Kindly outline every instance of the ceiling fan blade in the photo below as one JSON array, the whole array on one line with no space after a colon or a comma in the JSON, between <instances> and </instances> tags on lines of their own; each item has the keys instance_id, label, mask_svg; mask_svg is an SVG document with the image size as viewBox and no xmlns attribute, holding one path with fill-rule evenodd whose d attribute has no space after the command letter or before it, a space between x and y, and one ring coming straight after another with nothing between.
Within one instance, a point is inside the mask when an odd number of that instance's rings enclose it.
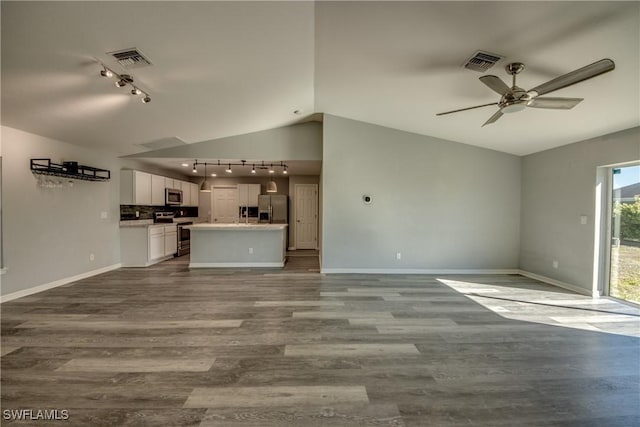
<instances>
[{"instance_id":1,"label":"ceiling fan blade","mask_svg":"<svg viewBox=\"0 0 640 427\"><path fill-rule=\"evenodd\" d=\"M491 89L498 93L498 94L503 95L510 90L509 86L505 83L498 77L494 75L487 75L479 78L482 83L483 83Z\"/></svg>"},{"instance_id":2,"label":"ceiling fan blade","mask_svg":"<svg viewBox=\"0 0 640 427\"><path fill-rule=\"evenodd\" d=\"M541 97L537 97L528 102L527 105L528 107L548 109L570 109L574 107L583 100L583 98Z\"/></svg>"},{"instance_id":3,"label":"ceiling fan blade","mask_svg":"<svg viewBox=\"0 0 640 427\"><path fill-rule=\"evenodd\" d=\"M493 103L485 104L476 106L459 109L435 114L438 116L454 113L469 110L488 106L497 105L499 103L495 102Z\"/></svg>"},{"instance_id":4,"label":"ceiling fan blade","mask_svg":"<svg viewBox=\"0 0 640 427\"><path fill-rule=\"evenodd\" d=\"M482 126L483 127L486 125L493 123L499 119L503 114L500 109L495 114L490 117Z\"/></svg>"},{"instance_id":5,"label":"ceiling fan blade","mask_svg":"<svg viewBox=\"0 0 640 427\"><path fill-rule=\"evenodd\" d=\"M613 70L615 66L614 62L609 59L603 59L601 60L561 76L542 84L530 90L528 93L535 92L534 96L543 95L569 86L583 81Z\"/></svg>"}]
</instances>

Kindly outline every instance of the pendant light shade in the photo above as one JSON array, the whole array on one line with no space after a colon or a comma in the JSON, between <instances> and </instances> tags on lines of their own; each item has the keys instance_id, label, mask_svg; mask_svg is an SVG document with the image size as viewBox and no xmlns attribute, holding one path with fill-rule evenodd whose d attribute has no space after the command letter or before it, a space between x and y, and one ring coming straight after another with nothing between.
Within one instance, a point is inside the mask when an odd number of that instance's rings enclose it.
<instances>
[{"instance_id":1,"label":"pendant light shade","mask_svg":"<svg viewBox=\"0 0 640 427\"><path fill-rule=\"evenodd\" d=\"M200 187L200 192L206 193L210 193L211 191L211 190L207 185L206 176L202 183Z\"/></svg>"},{"instance_id":2,"label":"pendant light shade","mask_svg":"<svg viewBox=\"0 0 640 427\"><path fill-rule=\"evenodd\" d=\"M277 187L276 183L272 180L267 184L267 187L266 192L269 193L277 193Z\"/></svg>"},{"instance_id":3,"label":"pendant light shade","mask_svg":"<svg viewBox=\"0 0 640 427\"><path fill-rule=\"evenodd\" d=\"M205 168L204 169L204 178L202 183L201 184L200 188L200 192L206 193L210 193L211 191L212 190L208 187L207 186L207 175L206 168L207 164L205 163L204 163Z\"/></svg>"}]
</instances>

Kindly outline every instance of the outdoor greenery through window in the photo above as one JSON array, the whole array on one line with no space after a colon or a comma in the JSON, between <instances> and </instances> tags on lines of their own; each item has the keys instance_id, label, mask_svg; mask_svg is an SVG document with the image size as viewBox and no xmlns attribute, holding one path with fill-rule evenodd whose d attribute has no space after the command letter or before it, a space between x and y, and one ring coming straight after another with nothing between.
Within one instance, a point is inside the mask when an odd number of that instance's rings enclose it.
<instances>
[{"instance_id":1,"label":"outdoor greenery through window","mask_svg":"<svg viewBox=\"0 0 640 427\"><path fill-rule=\"evenodd\" d=\"M613 169L612 215L611 222L611 253L609 291L609 295L615 297L640 304L640 165Z\"/></svg>"}]
</instances>

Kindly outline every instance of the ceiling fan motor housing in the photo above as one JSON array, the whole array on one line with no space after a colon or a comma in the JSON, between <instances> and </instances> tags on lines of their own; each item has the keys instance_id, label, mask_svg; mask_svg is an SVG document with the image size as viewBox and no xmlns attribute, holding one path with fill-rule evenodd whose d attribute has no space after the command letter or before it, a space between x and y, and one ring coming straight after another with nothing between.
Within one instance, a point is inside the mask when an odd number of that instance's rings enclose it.
<instances>
[{"instance_id":1,"label":"ceiling fan motor housing","mask_svg":"<svg viewBox=\"0 0 640 427\"><path fill-rule=\"evenodd\" d=\"M526 108L528 102L532 99L531 95L527 93L524 89L514 86L513 88L502 96L500 101L498 105L503 113L510 113L520 111Z\"/></svg>"}]
</instances>

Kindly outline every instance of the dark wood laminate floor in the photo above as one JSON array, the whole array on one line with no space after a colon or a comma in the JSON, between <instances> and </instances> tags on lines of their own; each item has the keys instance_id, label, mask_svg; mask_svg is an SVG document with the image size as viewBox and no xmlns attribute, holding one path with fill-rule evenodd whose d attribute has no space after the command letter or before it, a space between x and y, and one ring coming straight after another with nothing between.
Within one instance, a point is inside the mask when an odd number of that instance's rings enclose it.
<instances>
[{"instance_id":1,"label":"dark wood laminate floor","mask_svg":"<svg viewBox=\"0 0 640 427\"><path fill-rule=\"evenodd\" d=\"M312 257L291 257L287 268L271 270L188 270L186 260L178 259L144 269L123 269L2 304L2 409L68 409L69 421L43 422L2 421L2 425L138 426L640 426L640 311L607 299L593 300L519 276L318 275Z\"/></svg>"}]
</instances>

